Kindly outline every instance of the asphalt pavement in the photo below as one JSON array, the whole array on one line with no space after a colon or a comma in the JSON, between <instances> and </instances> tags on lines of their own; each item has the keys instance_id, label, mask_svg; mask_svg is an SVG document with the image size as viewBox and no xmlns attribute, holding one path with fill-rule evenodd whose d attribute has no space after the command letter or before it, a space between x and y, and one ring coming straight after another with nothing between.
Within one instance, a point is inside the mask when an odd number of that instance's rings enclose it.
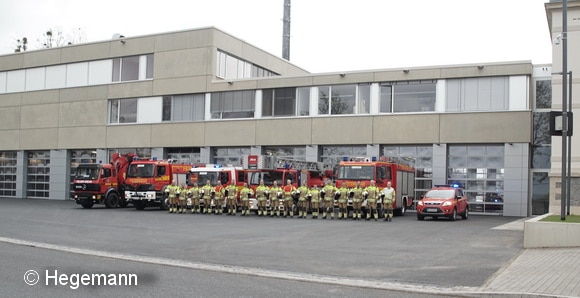
<instances>
[{"instance_id":1,"label":"asphalt pavement","mask_svg":"<svg viewBox=\"0 0 580 298\"><path fill-rule=\"evenodd\" d=\"M164 268L169 276L195 276L194 280L203 280L197 276L216 275L222 282L217 287L205 282L191 290L193 296L216 297L232 296L255 297L272 296L259 290L262 284L275 283L283 287L276 296L298 296L325 297L329 296L370 297L401 293L405 297L421 297L425 295L462 296L491 296L546 295L579 296L578 287L546 281L546 287L527 287L513 276L531 276L534 272L523 275L519 270L529 258L538 259L537 255L528 256L532 251L522 249L523 234L519 219L494 216L472 216L467 220L452 222L444 220L417 221L412 212L389 223L379 221L325 220L251 217L181 214L176 215L155 209L140 211L131 208L119 209L98 208L86 210L70 201L0 199L0 243L13 247L34 248L34 255L44 255L41 251L74 256L76 266L86 272L93 270L90 264L100 258L112 263L130 262L142 266L141 272L157 272L158 268ZM154 286L171 296L181 296L183 289L189 289L187 279L169 287L162 273ZM17 288L20 284L10 281L16 275L20 280L28 267L7 269L3 267L0 274L7 275L8 285L0 285L1 289ZM576 256L573 249L562 256ZM543 250L539 255L548 255L549 251ZM58 268L60 261L51 265ZM334 288L342 289L335 293Z\"/></svg>"}]
</instances>

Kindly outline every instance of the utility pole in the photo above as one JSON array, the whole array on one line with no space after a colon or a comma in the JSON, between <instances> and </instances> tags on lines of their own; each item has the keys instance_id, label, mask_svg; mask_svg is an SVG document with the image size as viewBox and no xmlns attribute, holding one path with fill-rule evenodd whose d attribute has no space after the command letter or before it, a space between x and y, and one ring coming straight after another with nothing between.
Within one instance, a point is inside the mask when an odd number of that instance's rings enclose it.
<instances>
[{"instance_id":1,"label":"utility pole","mask_svg":"<svg viewBox=\"0 0 580 298\"><path fill-rule=\"evenodd\" d=\"M568 122L567 116L568 112L567 103L567 94L568 90L567 83L568 76L567 63L567 0L563 0L562 5L562 78L562 149L562 165L561 173L562 171L561 186L561 220L566 220L566 208L568 195L567 190L567 151L568 147L567 143L568 139Z\"/></svg>"},{"instance_id":2,"label":"utility pole","mask_svg":"<svg viewBox=\"0 0 580 298\"><path fill-rule=\"evenodd\" d=\"M283 37L282 54L282 58L287 59L285 60L290 60L290 16L291 4L291 0L284 0L284 5L283 28Z\"/></svg>"}]
</instances>

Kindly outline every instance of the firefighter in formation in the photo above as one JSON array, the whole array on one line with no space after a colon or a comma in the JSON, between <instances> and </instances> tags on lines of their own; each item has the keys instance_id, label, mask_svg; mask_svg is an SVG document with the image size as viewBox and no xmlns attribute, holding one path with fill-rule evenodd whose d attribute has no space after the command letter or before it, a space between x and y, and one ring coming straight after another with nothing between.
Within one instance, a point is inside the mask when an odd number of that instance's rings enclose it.
<instances>
[{"instance_id":1,"label":"firefighter in formation","mask_svg":"<svg viewBox=\"0 0 580 298\"><path fill-rule=\"evenodd\" d=\"M288 214L292 219L294 214L293 208L294 202L294 198L297 194L297 190L295 186L293 186L290 179L286 180L286 184L283 188L284 198L284 204L283 217L286 217Z\"/></svg>"},{"instance_id":2,"label":"firefighter in formation","mask_svg":"<svg viewBox=\"0 0 580 298\"><path fill-rule=\"evenodd\" d=\"M396 197L396 193L394 187L393 189L392 184L389 180L389 182L387 182L387 186L382 190L383 204L383 208L385 211L384 217L384 221L386 221L391 222L393 217L393 203Z\"/></svg>"},{"instance_id":3,"label":"firefighter in formation","mask_svg":"<svg viewBox=\"0 0 580 298\"><path fill-rule=\"evenodd\" d=\"M379 191L378 187L375 186L375 181L371 180L369 186L364 190L363 195L365 198L367 202L366 209L367 209L366 220L369 220L374 216L375 221L378 220L377 201L379 197Z\"/></svg>"},{"instance_id":4,"label":"firefighter in formation","mask_svg":"<svg viewBox=\"0 0 580 298\"><path fill-rule=\"evenodd\" d=\"M177 194L179 190L179 188L176 181L173 181L171 185L170 185L165 188L165 192L168 197L169 203L169 213L176 213L177 211Z\"/></svg>"},{"instance_id":5,"label":"firefighter in formation","mask_svg":"<svg viewBox=\"0 0 580 298\"><path fill-rule=\"evenodd\" d=\"M240 191L240 197L242 204L242 211L241 215L244 216L249 216L250 214L250 198L253 194L253 192L251 188L249 188L247 183L245 183Z\"/></svg>"},{"instance_id":6,"label":"firefighter in formation","mask_svg":"<svg viewBox=\"0 0 580 298\"><path fill-rule=\"evenodd\" d=\"M201 188L199 188L197 184L195 184L189 189L188 194L189 198L190 196L191 202L191 213L200 213L200 194Z\"/></svg>"},{"instance_id":7,"label":"firefighter in formation","mask_svg":"<svg viewBox=\"0 0 580 298\"><path fill-rule=\"evenodd\" d=\"M234 184L230 184L225 188L226 204L228 212L227 214L230 215L236 215L237 209L236 198L237 200L237 186Z\"/></svg>"},{"instance_id":8,"label":"firefighter in formation","mask_svg":"<svg viewBox=\"0 0 580 298\"><path fill-rule=\"evenodd\" d=\"M270 217L274 216L275 213L279 218L280 214L280 210L281 206L283 209L283 202L281 202L283 199L283 191L281 187L279 186L277 181L275 180L273 183L272 187L270 189Z\"/></svg>"},{"instance_id":9,"label":"firefighter in formation","mask_svg":"<svg viewBox=\"0 0 580 298\"><path fill-rule=\"evenodd\" d=\"M353 205L353 220L360 220L361 218L361 210L363 198L363 194L364 190L361 186L361 182L357 180L356 185L356 186L349 191L349 195L352 199Z\"/></svg>"},{"instance_id":10,"label":"firefighter in formation","mask_svg":"<svg viewBox=\"0 0 580 298\"><path fill-rule=\"evenodd\" d=\"M266 216L267 210L267 202L269 198L270 194L269 188L268 187L264 185L264 180L260 180L260 184L256 189L256 197L258 204L258 216Z\"/></svg>"},{"instance_id":11,"label":"firefighter in formation","mask_svg":"<svg viewBox=\"0 0 580 298\"><path fill-rule=\"evenodd\" d=\"M332 220L333 218L334 220L334 204L336 189L332 184L332 180L328 179L325 186L324 186L320 192L323 199L323 207L322 205L323 212L323 216L322 214L323 219L327 219L327 215L330 214Z\"/></svg>"},{"instance_id":12,"label":"firefighter in formation","mask_svg":"<svg viewBox=\"0 0 580 298\"><path fill-rule=\"evenodd\" d=\"M343 182L340 188L339 187L336 191L338 203L338 219L347 219L348 217L348 196L349 190L346 184L346 182Z\"/></svg>"},{"instance_id":13,"label":"firefighter in formation","mask_svg":"<svg viewBox=\"0 0 580 298\"><path fill-rule=\"evenodd\" d=\"M204 205L203 212L205 214L211 213L211 206L212 194L213 188L210 180L207 180L205 185L201 188L200 193Z\"/></svg>"},{"instance_id":14,"label":"firefighter in formation","mask_svg":"<svg viewBox=\"0 0 580 298\"><path fill-rule=\"evenodd\" d=\"M298 200L298 214L298 218L306 218L307 215L309 202L308 203L307 197L309 190L306 181L303 181L301 186L296 191L299 197Z\"/></svg>"}]
</instances>

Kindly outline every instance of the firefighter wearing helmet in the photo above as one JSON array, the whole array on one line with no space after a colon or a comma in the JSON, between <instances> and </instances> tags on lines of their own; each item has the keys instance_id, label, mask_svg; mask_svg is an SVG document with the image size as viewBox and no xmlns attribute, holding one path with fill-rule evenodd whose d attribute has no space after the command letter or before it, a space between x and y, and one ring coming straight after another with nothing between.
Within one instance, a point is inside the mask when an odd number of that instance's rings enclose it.
<instances>
[{"instance_id":1,"label":"firefighter wearing helmet","mask_svg":"<svg viewBox=\"0 0 580 298\"><path fill-rule=\"evenodd\" d=\"M299 211L298 218L306 218L307 213L308 209L308 202L307 197L309 190L307 186L307 182L306 181L302 181L302 185L298 188L296 192L297 192L299 196L298 203Z\"/></svg>"},{"instance_id":2,"label":"firefighter wearing helmet","mask_svg":"<svg viewBox=\"0 0 580 298\"><path fill-rule=\"evenodd\" d=\"M186 183L182 183L180 188L179 191L179 199L178 197L179 202L179 206L178 213L185 213L187 208L187 203L188 189Z\"/></svg>"},{"instance_id":3,"label":"firefighter wearing helmet","mask_svg":"<svg viewBox=\"0 0 580 298\"><path fill-rule=\"evenodd\" d=\"M347 219L348 217L348 211L347 207L348 201L348 194L349 190L347 186L346 182L342 182L341 186L338 190L337 188L337 193L339 193L338 200L338 219Z\"/></svg>"},{"instance_id":4,"label":"firefighter wearing helmet","mask_svg":"<svg viewBox=\"0 0 580 298\"><path fill-rule=\"evenodd\" d=\"M362 194L364 190L361 186L361 182L357 181L355 187L350 190L349 195L352 199L353 205L353 220L360 220L361 218L361 207L363 198L363 194Z\"/></svg>"},{"instance_id":5,"label":"firefighter wearing helmet","mask_svg":"<svg viewBox=\"0 0 580 298\"><path fill-rule=\"evenodd\" d=\"M228 215L236 215L236 211L237 205L236 207L237 191L237 186L233 183L232 183L225 188L226 198L226 203L228 211Z\"/></svg>"},{"instance_id":6,"label":"firefighter wearing helmet","mask_svg":"<svg viewBox=\"0 0 580 298\"><path fill-rule=\"evenodd\" d=\"M200 189L198 185L194 184L189 190L189 191L191 198L191 213L200 213Z\"/></svg>"},{"instance_id":7,"label":"firefighter wearing helmet","mask_svg":"<svg viewBox=\"0 0 580 298\"><path fill-rule=\"evenodd\" d=\"M249 216L250 214L250 196L254 194L251 188L249 188L247 183L245 183L240 191L240 197L242 204L242 211L241 215L244 216Z\"/></svg>"},{"instance_id":8,"label":"firefighter wearing helmet","mask_svg":"<svg viewBox=\"0 0 580 298\"><path fill-rule=\"evenodd\" d=\"M167 186L165 189L165 193L167 194L169 201L169 213L176 213L177 211L177 205L176 198L179 188L176 181L173 181L171 185Z\"/></svg>"},{"instance_id":9,"label":"firefighter wearing helmet","mask_svg":"<svg viewBox=\"0 0 580 298\"><path fill-rule=\"evenodd\" d=\"M276 212L276 216L279 217L280 215L280 200L283 200L283 191L276 180L274 180L273 184L270 190L271 195L270 196L270 216L272 217L274 216L274 212Z\"/></svg>"},{"instance_id":10,"label":"firefighter wearing helmet","mask_svg":"<svg viewBox=\"0 0 580 298\"><path fill-rule=\"evenodd\" d=\"M212 184L211 186L211 182L209 179L206 181L206 185L203 186L200 191L204 205L204 208L203 213L207 214L212 212L211 211L211 199L212 195L211 193L213 189Z\"/></svg>"},{"instance_id":11,"label":"firefighter wearing helmet","mask_svg":"<svg viewBox=\"0 0 580 298\"><path fill-rule=\"evenodd\" d=\"M392 185L391 181L389 181L388 183L387 181L387 186L382 190L383 202L383 207L385 211L384 220L389 222L392 221L393 213L393 203L395 199L396 192Z\"/></svg>"},{"instance_id":12,"label":"firefighter wearing helmet","mask_svg":"<svg viewBox=\"0 0 580 298\"><path fill-rule=\"evenodd\" d=\"M314 185L307 195L307 199L309 199L311 203L311 207L312 219L318 219L319 212L320 192L317 185Z\"/></svg>"},{"instance_id":13,"label":"firefighter wearing helmet","mask_svg":"<svg viewBox=\"0 0 580 298\"><path fill-rule=\"evenodd\" d=\"M293 206L294 196L297 195L296 188L296 187L291 184L291 180L289 178L286 182L286 184L283 188L284 196L284 212L283 217L286 217L288 214L292 219L294 214L293 210Z\"/></svg>"},{"instance_id":14,"label":"firefighter wearing helmet","mask_svg":"<svg viewBox=\"0 0 580 298\"><path fill-rule=\"evenodd\" d=\"M370 184L367 188L366 187L363 193L366 197L367 202L366 209L367 214L366 215L366 220L370 220L372 216L376 220L374 221L378 220L377 205L377 200L379 196L379 190L377 186L376 188L375 181L376 180L372 180L371 179Z\"/></svg>"},{"instance_id":15,"label":"firefighter wearing helmet","mask_svg":"<svg viewBox=\"0 0 580 298\"><path fill-rule=\"evenodd\" d=\"M326 184L321 191L321 197L323 197L324 206L323 207L323 219L327 219L327 214L330 213L331 219L334 219L334 204L336 189L332 184L332 180L328 179Z\"/></svg>"},{"instance_id":16,"label":"firefighter wearing helmet","mask_svg":"<svg viewBox=\"0 0 580 298\"><path fill-rule=\"evenodd\" d=\"M269 187L265 186L264 184L264 180L262 179L260 180L260 184L256 189L256 197L258 204L258 216L265 216L267 215L266 206L270 193L269 191Z\"/></svg>"},{"instance_id":17,"label":"firefighter wearing helmet","mask_svg":"<svg viewBox=\"0 0 580 298\"><path fill-rule=\"evenodd\" d=\"M218 179L216 186L214 190L214 196L215 214L219 215L223 214L223 200L225 193L225 189L222 184L220 179L219 181Z\"/></svg>"}]
</instances>

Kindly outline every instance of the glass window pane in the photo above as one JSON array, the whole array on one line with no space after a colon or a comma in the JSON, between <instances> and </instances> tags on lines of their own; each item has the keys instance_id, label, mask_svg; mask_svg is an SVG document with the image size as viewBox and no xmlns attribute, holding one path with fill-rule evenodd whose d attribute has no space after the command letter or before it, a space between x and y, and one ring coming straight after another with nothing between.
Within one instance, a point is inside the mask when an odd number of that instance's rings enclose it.
<instances>
[{"instance_id":1,"label":"glass window pane","mask_svg":"<svg viewBox=\"0 0 580 298\"><path fill-rule=\"evenodd\" d=\"M549 187L550 189L549 181L549 177L547 172L538 172L532 174L532 215L539 215L547 213L549 210Z\"/></svg>"},{"instance_id":2,"label":"glass window pane","mask_svg":"<svg viewBox=\"0 0 580 298\"><path fill-rule=\"evenodd\" d=\"M413 82L407 85L400 84L394 86L394 112L417 112L434 111L435 107L436 93L436 83L419 83Z\"/></svg>"},{"instance_id":3,"label":"glass window pane","mask_svg":"<svg viewBox=\"0 0 580 298\"><path fill-rule=\"evenodd\" d=\"M297 89L298 99L298 116L308 116L309 114L310 102L310 89L309 87L305 87L303 88L299 88Z\"/></svg>"},{"instance_id":4,"label":"glass window pane","mask_svg":"<svg viewBox=\"0 0 580 298\"><path fill-rule=\"evenodd\" d=\"M121 81L125 81L138 80L139 76L139 56L134 56L130 57L123 57L121 60L122 65L121 66Z\"/></svg>"},{"instance_id":5,"label":"glass window pane","mask_svg":"<svg viewBox=\"0 0 580 298\"><path fill-rule=\"evenodd\" d=\"M262 115L265 116L272 116L273 104L273 99L274 89L264 89L262 93Z\"/></svg>"},{"instance_id":6,"label":"glass window pane","mask_svg":"<svg viewBox=\"0 0 580 298\"><path fill-rule=\"evenodd\" d=\"M318 98L318 113L321 115L328 115L330 110L329 107L330 103L329 101L330 87L328 86L322 86L317 88L319 93Z\"/></svg>"},{"instance_id":7,"label":"glass window pane","mask_svg":"<svg viewBox=\"0 0 580 298\"><path fill-rule=\"evenodd\" d=\"M356 85L339 85L331 87L332 96L331 101L331 115L344 114L351 114L355 113L354 109L355 103L355 99Z\"/></svg>"},{"instance_id":8,"label":"glass window pane","mask_svg":"<svg viewBox=\"0 0 580 298\"><path fill-rule=\"evenodd\" d=\"M292 116L295 114L296 94L296 88L282 88L274 90L274 116Z\"/></svg>"},{"instance_id":9,"label":"glass window pane","mask_svg":"<svg viewBox=\"0 0 580 298\"><path fill-rule=\"evenodd\" d=\"M543 109L543 108L547 109L551 108L552 100L552 85L550 80L538 80L540 81L536 81L536 108L539 109Z\"/></svg>"},{"instance_id":10,"label":"glass window pane","mask_svg":"<svg viewBox=\"0 0 580 298\"><path fill-rule=\"evenodd\" d=\"M170 121L172 120L171 117L172 100L171 96L163 96L162 121Z\"/></svg>"},{"instance_id":11,"label":"glass window pane","mask_svg":"<svg viewBox=\"0 0 580 298\"><path fill-rule=\"evenodd\" d=\"M153 74L154 68L153 70L154 62L154 56L153 54L149 54L148 56L147 54L147 63L146 74L146 78L149 79L153 78Z\"/></svg>"},{"instance_id":12,"label":"glass window pane","mask_svg":"<svg viewBox=\"0 0 580 298\"><path fill-rule=\"evenodd\" d=\"M135 98L131 99L126 99L120 100L119 119L119 123L136 123L137 121L137 104L138 100Z\"/></svg>"},{"instance_id":13,"label":"glass window pane","mask_svg":"<svg viewBox=\"0 0 580 298\"><path fill-rule=\"evenodd\" d=\"M358 87L358 114L368 114L370 110L370 84L359 84Z\"/></svg>"},{"instance_id":14,"label":"glass window pane","mask_svg":"<svg viewBox=\"0 0 580 298\"><path fill-rule=\"evenodd\" d=\"M121 101L117 99L115 100L110 100L110 110L109 123L119 123L119 101Z\"/></svg>"},{"instance_id":15,"label":"glass window pane","mask_svg":"<svg viewBox=\"0 0 580 298\"><path fill-rule=\"evenodd\" d=\"M551 146L538 146L534 145L531 147L532 155L532 168L551 168Z\"/></svg>"},{"instance_id":16,"label":"glass window pane","mask_svg":"<svg viewBox=\"0 0 580 298\"><path fill-rule=\"evenodd\" d=\"M392 104L392 87L391 85L381 84L380 87L380 112L383 113L388 113L392 112L391 108Z\"/></svg>"}]
</instances>

